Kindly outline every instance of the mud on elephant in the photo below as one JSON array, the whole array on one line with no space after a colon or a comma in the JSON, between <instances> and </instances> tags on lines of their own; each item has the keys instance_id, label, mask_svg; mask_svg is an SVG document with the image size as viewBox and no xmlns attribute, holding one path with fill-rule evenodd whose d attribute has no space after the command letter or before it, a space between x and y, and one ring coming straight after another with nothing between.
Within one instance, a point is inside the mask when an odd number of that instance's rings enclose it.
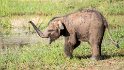
<instances>
[{"instance_id":1,"label":"mud on elephant","mask_svg":"<svg viewBox=\"0 0 124 70\"><path fill-rule=\"evenodd\" d=\"M107 29L108 30L108 24L106 20L103 15L99 12L95 10L91 9L86 9L84 10L79 10L73 13L68 14L64 16L59 17L55 17L49 21L48 26L45 30L46 31L42 32L36 27L32 21L29 21L32 25L40 37L45 38L49 38L50 40L49 44L50 43L51 43L55 40L61 36L64 36L65 37L64 52L67 57L72 58L73 56L72 54L74 49L80 45L81 41L86 42L88 42L90 45L92 49L92 54L91 59L99 60L101 57L101 46L105 30ZM113 44L117 46L115 47L119 47L117 43L112 39L108 31L108 35L110 36L110 40L111 39Z\"/></svg>"}]
</instances>

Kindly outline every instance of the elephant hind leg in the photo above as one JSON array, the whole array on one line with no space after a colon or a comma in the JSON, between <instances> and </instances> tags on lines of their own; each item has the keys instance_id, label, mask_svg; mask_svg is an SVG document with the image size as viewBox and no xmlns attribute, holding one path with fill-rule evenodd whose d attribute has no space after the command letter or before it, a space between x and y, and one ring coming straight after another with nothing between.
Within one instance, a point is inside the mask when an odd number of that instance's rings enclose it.
<instances>
[{"instance_id":1,"label":"elephant hind leg","mask_svg":"<svg viewBox=\"0 0 124 70\"><path fill-rule=\"evenodd\" d=\"M97 60L101 59L101 46L104 34L105 30L105 28L101 28L103 29L95 30L93 31L96 31L91 33L90 31L91 34L89 38L89 44L91 45L92 51L92 57L90 58Z\"/></svg>"},{"instance_id":2,"label":"elephant hind leg","mask_svg":"<svg viewBox=\"0 0 124 70\"><path fill-rule=\"evenodd\" d=\"M92 54L91 59L99 60L102 59L101 56L101 46L103 38L103 37L98 38L100 39L94 38L89 40L91 41L89 42L91 46L92 50L91 48L92 51Z\"/></svg>"},{"instance_id":3,"label":"elephant hind leg","mask_svg":"<svg viewBox=\"0 0 124 70\"><path fill-rule=\"evenodd\" d=\"M91 59L95 60L99 60L101 57L101 49L97 44L93 44L92 47L92 54Z\"/></svg>"}]
</instances>

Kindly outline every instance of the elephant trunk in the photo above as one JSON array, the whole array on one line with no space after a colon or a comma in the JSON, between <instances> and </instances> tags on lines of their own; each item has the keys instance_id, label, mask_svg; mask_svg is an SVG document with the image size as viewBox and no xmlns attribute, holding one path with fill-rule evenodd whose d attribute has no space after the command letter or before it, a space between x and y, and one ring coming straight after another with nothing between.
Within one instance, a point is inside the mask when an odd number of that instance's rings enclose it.
<instances>
[{"instance_id":1,"label":"elephant trunk","mask_svg":"<svg viewBox=\"0 0 124 70\"><path fill-rule=\"evenodd\" d=\"M36 31L39 36L41 37L45 36L43 34L36 26L32 21L29 21L30 24L31 22L31 24Z\"/></svg>"}]
</instances>

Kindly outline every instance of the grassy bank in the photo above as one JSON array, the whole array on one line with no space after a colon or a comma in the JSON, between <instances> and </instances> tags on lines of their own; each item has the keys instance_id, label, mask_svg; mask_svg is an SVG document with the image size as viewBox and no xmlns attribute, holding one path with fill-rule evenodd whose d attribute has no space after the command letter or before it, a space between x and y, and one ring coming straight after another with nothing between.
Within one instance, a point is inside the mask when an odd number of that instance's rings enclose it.
<instances>
[{"instance_id":1,"label":"grassy bank","mask_svg":"<svg viewBox=\"0 0 124 70\"><path fill-rule=\"evenodd\" d=\"M78 9L83 8L88 8L92 7L96 8L101 11L105 14L112 14L110 15L116 14L116 15L120 14L124 14L124 1L122 0L77 0L79 1L75 0L63 0L65 1L61 0L56 0L58 1L54 0L56 1L52 0L54 1L46 0L26 0L28 1L20 0L1 0L0 3L1 3L0 6L1 4L0 9L1 9L0 12L0 16L16 15L22 15L29 14L27 15L33 14L37 14L50 15L65 14L69 12L71 12Z\"/></svg>"},{"instance_id":2,"label":"grassy bank","mask_svg":"<svg viewBox=\"0 0 124 70\"><path fill-rule=\"evenodd\" d=\"M0 70L123 70L124 64L124 42L123 44L124 37L124 1L122 0L74 0L53 0L55 1L47 0L0 0L0 26L2 26L4 31L5 30L9 31L11 26L9 21L12 16L20 16L24 15L28 16L33 15L41 15L42 18L48 20L43 21L41 25L41 29L44 29L47 25L46 21L47 22L54 16L58 16L67 14L68 13L72 12L81 8L89 8L93 7L97 9L102 13L103 13L106 18L107 19L110 26L110 30L112 35L112 38L117 41L119 41L120 47L118 50L111 42L108 36L106 32L105 35L102 45L102 52L104 59L104 60L99 61L95 61L88 59L91 55L91 50L90 46L86 43L82 43L79 47L75 49L73 54L74 56L75 57L70 60L65 58L63 48L64 40L62 37L50 45L47 45L44 41L36 44L34 45L25 45L22 47L18 46L14 47L5 47L4 49L0 50ZM3 32L2 29L0 32Z\"/></svg>"}]
</instances>

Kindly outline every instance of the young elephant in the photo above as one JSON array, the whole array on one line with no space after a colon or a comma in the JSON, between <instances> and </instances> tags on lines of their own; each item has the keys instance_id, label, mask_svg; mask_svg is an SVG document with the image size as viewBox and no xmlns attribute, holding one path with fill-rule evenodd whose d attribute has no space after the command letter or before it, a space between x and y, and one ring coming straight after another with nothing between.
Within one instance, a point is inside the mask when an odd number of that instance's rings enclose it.
<instances>
[{"instance_id":1,"label":"young elephant","mask_svg":"<svg viewBox=\"0 0 124 70\"><path fill-rule=\"evenodd\" d=\"M32 21L30 21L30 22L40 37L45 38L49 38L50 40L49 44L50 43L51 43L55 40L61 36L64 36L65 38L64 51L66 56L70 58L72 57L72 53L75 48L79 46L81 41L83 41L87 42L91 45L92 51L92 55L91 59L95 59L96 60L100 59L101 55L101 45L103 38L106 27L108 31L108 25L106 20L103 16L102 14L95 10L91 9L87 9L85 10L80 10L76 12L60 17L56 17L52 19L49 21L49 25L48 26L44 32L42 32L36 27ZM118 44L112 40L111 36L110 38L114 44L118 47ZM110 34L109 35L110 37Z\"/></svg>"}]
</instances>

